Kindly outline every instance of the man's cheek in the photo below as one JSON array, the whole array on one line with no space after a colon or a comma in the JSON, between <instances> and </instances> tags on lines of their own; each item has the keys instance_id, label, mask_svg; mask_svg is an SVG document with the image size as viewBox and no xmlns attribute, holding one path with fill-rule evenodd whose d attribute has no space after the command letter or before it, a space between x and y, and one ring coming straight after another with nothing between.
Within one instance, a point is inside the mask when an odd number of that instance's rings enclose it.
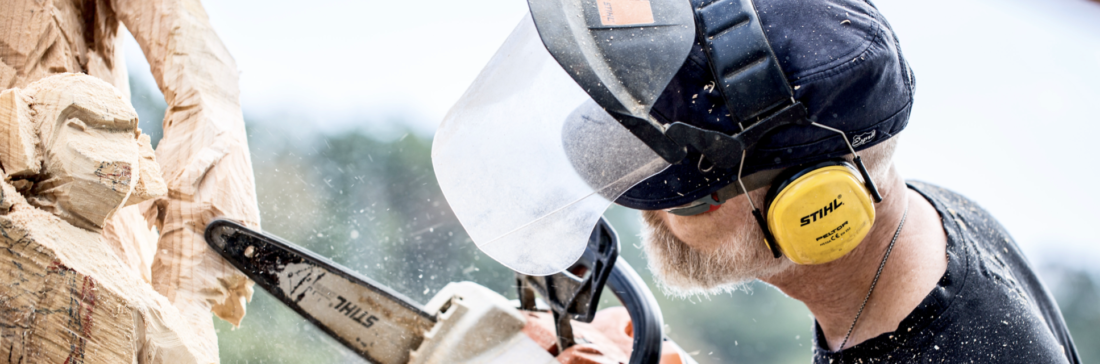
<instances>
[{"instance_id":1,"label":"man's cheek","mask_svg":"<svg viewBox=\"0 0 1100 364\"><path fill-rule=\"evenodd\" d=\"M716 247L722 239L721 238L724 234L721 213L723 209L716 211L694 216L679 216L663 212L666 224L669 228L670 232L686 244L694 248L701 249L710 249Z\"/></svg>"}]
</instances>

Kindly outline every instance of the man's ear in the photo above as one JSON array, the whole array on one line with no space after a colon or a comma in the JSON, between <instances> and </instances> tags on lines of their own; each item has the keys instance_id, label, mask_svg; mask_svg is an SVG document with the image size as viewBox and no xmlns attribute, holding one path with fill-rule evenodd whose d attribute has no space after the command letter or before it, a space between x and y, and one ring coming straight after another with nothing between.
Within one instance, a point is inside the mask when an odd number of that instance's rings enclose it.
<instances>
[{"instance_id":1,"label":"man's ear","mask_svg":"<svg viewBox=\"0 0 1100 364\"><path fill-rule=\"evenodd\" d=\"M136 129L139 156L138 163L138 178L133 190L124 205L129 206L145 201L161 197L167 194L167 187L160 170L159 165L155 160L154 152L149 135L140 133L140 129Z\"/></svg>"},{"instance_id":2,"label":"man's ear","mask_svg":"<svg viewBox=\"0 0 1100 364\"><path fill-rule=\"evenodd\" d=\"M34 129L33 112L29 105L32 99L17 88L0 91L0 166L7 175L13 177L28 177L39 174L41 169L40 157L36 152L39 139Z\"/></svg>"}]
</instances>

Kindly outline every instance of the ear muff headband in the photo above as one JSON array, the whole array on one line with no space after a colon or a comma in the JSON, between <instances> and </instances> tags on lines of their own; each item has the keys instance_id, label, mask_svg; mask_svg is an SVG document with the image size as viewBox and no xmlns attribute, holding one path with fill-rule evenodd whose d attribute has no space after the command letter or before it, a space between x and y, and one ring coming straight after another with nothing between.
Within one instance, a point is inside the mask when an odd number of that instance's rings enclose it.
<instances>
[{"instance_id":1,"label":"ear muff headband","mask_svg":"<svg viewBox=\"0 0 1100 364\"><path fill-rule=\"evenodd\" d=\"M875 210L871 194L860 175L851 164L843 160L828 160L796 170L771 188L765 201L766 211L766 226L779 250L796 264L823 264L839 258L855 248L867 235L875 221Z\"/></svg>"}]
</instances>

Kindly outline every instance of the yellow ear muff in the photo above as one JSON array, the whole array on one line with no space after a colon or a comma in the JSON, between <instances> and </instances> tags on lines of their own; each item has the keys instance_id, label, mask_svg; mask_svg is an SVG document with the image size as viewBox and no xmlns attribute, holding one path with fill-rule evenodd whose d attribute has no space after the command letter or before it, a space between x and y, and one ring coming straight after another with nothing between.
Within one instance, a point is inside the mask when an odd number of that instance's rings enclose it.
<instances>
[{"instance_id":1,"label":"yellow ear muff","mask_svg":"<svg viewBox=\"0 0 1100 364\"><path fill-rule=\"evenodd\" d=\"M781 252L798 265L821 264L833 261L847 254L862 242L870 230L875 220L875 210L870 193L854 167L844 160L830 160L802 169L773 187L766 202L767 224Z\"/></svg>"}]
</instances>

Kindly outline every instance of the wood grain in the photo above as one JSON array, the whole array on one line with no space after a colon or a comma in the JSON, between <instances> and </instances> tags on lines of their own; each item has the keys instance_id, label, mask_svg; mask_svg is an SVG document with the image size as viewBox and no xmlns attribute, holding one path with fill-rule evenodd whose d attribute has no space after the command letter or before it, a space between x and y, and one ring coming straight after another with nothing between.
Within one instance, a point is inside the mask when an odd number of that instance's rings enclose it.
<instances>
[{"instance_id":1,"label":"wood grain","mask_svg":"<svg viewBox=\"0 0 1100 364\"><path fill-rule=\"evenodd\" d=\"M136 113L119 91L102 80L83 74L60 74L31 83L24 89L9 89L0 94L0 102L7 101L2 94L22 100L19 113L0 113L0 123L18 130L29 124L36 143L29 159L42 162L37 174L6 176L0 183L0 274L0 358L15 363L213 363L218 361L216 345L197 335L178 308L153 289L137 268L150 258L147 253L107 238L112 235L101 230L130 199L147 200L162 197L167 190L146 137L138 131ZM122 225L139 229L113 232L134 235L144 227L146 239L152 237L145 222L123 221ZM22 147L20 143L0 142L0 147ZM12 134L0 132L0 139Z\"/></svg>"},{"instance_id":2,"label":"wood grain","mask_svg":"<svg viewBox=\"0 0 1100 364\"><path fill-rule=\"evenodd\" d=\"M164 135L155 152L165 186L136 184L121 207L106 210L91 206L108 206L120 199L116 191L93 195L77 194L83 204L78 213L57 208L56 203L74 195L22 178L16 188L37 188L31 202L41 209L57 213L71 223L87 229L99 230L122 261L182 311L192 335L216 350L216 338L209 312L239 326L252 292L252 283L207 247L201 235L206 224L215 217L228 217L258 229L259 219L252 171L239 101L236 65L210 24L199 0L3 0L0 10L0 89L25 87L38 80L60 73L84 73L113 85L124 100L129 98L127 76L118 34L125 25L135 37L169 106L163 121ZM78 178L88 186L102 178L123 184L128 167L130 179L152 181L145 176L159 172L143 161L153 157L139 144L140 159L108 166ZM69 162L76 171L98 162L39 145L39 165L54 157L53 167ZM0 164L13 166L10 175L34 174L34 166L22 170L23 155L1 153ZM6 99L0 98L0 113L19 113L14 93ZM8 137L6 150L36 141ZM14 131L0 124L0 139ZM79 128L62 120L57 123L65 128ZM163 198L150 197L166 191Z\"/></svg>"}]
</instances>

